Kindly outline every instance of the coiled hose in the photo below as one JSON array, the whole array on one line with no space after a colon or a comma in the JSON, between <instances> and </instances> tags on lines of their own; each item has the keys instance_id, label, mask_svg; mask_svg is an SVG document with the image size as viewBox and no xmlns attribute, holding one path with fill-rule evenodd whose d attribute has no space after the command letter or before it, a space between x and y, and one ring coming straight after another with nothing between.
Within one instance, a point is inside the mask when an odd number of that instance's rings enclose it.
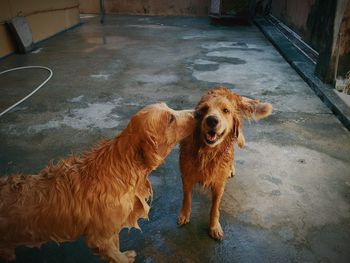
<instances>
[{"instance_id":1,"label":"coiled hose","mask_svg":"<svg viewBox=\"0 0 350 263\"><path fill-rule=\"evenodd\" d=\"M44 66L24 66L22 67L18 67L10 69L0 72L0 75L10 72L23 69L43 69L49 71L50 74L49 75L45 81L43 82L36 88L30 93L26 96L17 102L0 113L0 117L1 117L8 112L26 100L34 94L42 87L51 79L53 75L53 71L49 68Z\"/></svg>"}]
</instances>

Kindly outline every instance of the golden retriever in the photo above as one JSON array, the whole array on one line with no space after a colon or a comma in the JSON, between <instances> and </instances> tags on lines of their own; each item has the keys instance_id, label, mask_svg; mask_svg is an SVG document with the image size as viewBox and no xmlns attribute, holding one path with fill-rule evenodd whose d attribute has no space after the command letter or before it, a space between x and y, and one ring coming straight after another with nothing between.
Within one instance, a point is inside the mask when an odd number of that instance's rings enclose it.
<instances>
[{"instance_id":1,"label":"golden retriever","mask_svg":"<svg viewBox=\"0 0 350 263\"><path fill-rule=\"evenodd\" d=\"M223 239L223 232L219 220L219 206L224 190L226 180L232 173L234 176L234 144L237 143L241 149L244 145L245 141L242 128L242 118L249 119L252 117L256 120L266 117L271 114L272 110L271 104L265 103L261 103L257 100L248 99L232 92L228 89L224 87L217 87L204 95L199 102L196 108L196 115L197 123L193 134L189 136L180 142L180 167L183 185L183 203L178 218L178 224L183 225L189 223L191 210L191 192L194 185L199 183L206 187L210 188L212 193L212 203L210 215L209 234L213 239Z\"/></svg>"},{"instance_id":2,"label":"golden retriever","mask_svg":"<svg viewBox=\"0 0 350 263\"><path fill-rule=\"evenodd\" d=\"M147 176L160 165L176 143L193 132L195 121L193 111L176 111L167 107L163 102L145 107L133 116L126 129L113 139L104 141L80 158L72 156L60 161L55 166L51 163L36 175L27 175L19 174L1 177L0 182L0 255L8 260L15 260L15 246L22 245L31 247L38 246L48 241L62 242L75 240L83 234L86 239L86 244L104 259L110 262L133 262L137 253L133 251L119 252L119 233L122 228L139 227L137 222L138 218L148 218L149 206L147 201L152 194L152 188Z\"/></svg>"}]
</instances>

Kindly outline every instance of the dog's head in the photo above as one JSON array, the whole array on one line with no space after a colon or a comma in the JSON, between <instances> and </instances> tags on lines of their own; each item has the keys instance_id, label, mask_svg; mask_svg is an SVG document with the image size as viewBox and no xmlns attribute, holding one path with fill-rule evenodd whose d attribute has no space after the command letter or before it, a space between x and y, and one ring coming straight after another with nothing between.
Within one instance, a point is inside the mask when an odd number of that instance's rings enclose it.
<instances>
[{"instance_id":1,"label":"dog's head","mask_svg":"<svg viewBox=\"0 0 350 263\"><path fill-rule=\"evenodd\" d=\"M144 108L134 115L128 127L129 133L132 132L134 136L134 141L129 143L137 144L138 151L144 164L149 168L154 169L161 164L164 159L170 152L173 147L181 140L188 136L193 132L195 124L194 114L194 110L181 110L177 111L170 108L164 103L159 103L157 104L150 105Z\"/></svg>"},{"instance_id":2,"label":"dog's head","mask_svg":"<svg viewBox=\"0 0 350 263\"><path fill-rule=\"evenodd\" d=\"M242 118L248 119L252 118L256 120L266 117L272 113L272 105L268 103L262 103L257 100L250 99L237 94L224 87L217 87L210 91L202 97L196 108L197 130L199 133L200 140L210 147L214 147L218 145L223 141L230 136L230 138L237 142L240 147L244 147L244 138L242 128Z\"/></svg>"}]
</instances>

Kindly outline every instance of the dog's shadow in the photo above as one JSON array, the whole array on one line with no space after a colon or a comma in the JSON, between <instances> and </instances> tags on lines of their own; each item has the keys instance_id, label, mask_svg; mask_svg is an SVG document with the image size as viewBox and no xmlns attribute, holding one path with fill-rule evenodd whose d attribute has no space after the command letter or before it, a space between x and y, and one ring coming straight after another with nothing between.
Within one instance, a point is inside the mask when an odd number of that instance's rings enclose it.
<instances>
[{"instance_id":1,"label":"dog's shadow","mask_svg":"<svg viewBox=\"0 0 350 263\"><path fill-rule=\"evenodd\" d=\"M104 262L97 256L92 254L92 251L85 245L84 238L82 238L77 241L73 242L66 242L59 244L52 242L47 243L43 244L40 248L31 248L20 246L16 248L16 263L42 263L46 262L55 263L81 263L85 262L92 263L100 263ZM6 261L0 259L0 263L6 263Z\"/></svg>"}]
</instances>

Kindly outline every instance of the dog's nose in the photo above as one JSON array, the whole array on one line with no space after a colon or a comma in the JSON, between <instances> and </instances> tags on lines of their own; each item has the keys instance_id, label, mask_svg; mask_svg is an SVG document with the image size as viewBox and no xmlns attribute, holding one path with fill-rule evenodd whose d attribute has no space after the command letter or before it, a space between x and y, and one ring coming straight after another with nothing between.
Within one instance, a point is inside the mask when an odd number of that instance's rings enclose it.
<instances>
[{"instance_id":1,"label":"dog's nose","mask_svg":"<svg viewBox=\"0 0 350 263\"><path fill-rule=\"evenodd\" d=\"M216 127L219 121L217 117L212 115L210 117L209 115L206 119L206 122L208 126L212 128Z\"/></svg>"}]
</instances>

